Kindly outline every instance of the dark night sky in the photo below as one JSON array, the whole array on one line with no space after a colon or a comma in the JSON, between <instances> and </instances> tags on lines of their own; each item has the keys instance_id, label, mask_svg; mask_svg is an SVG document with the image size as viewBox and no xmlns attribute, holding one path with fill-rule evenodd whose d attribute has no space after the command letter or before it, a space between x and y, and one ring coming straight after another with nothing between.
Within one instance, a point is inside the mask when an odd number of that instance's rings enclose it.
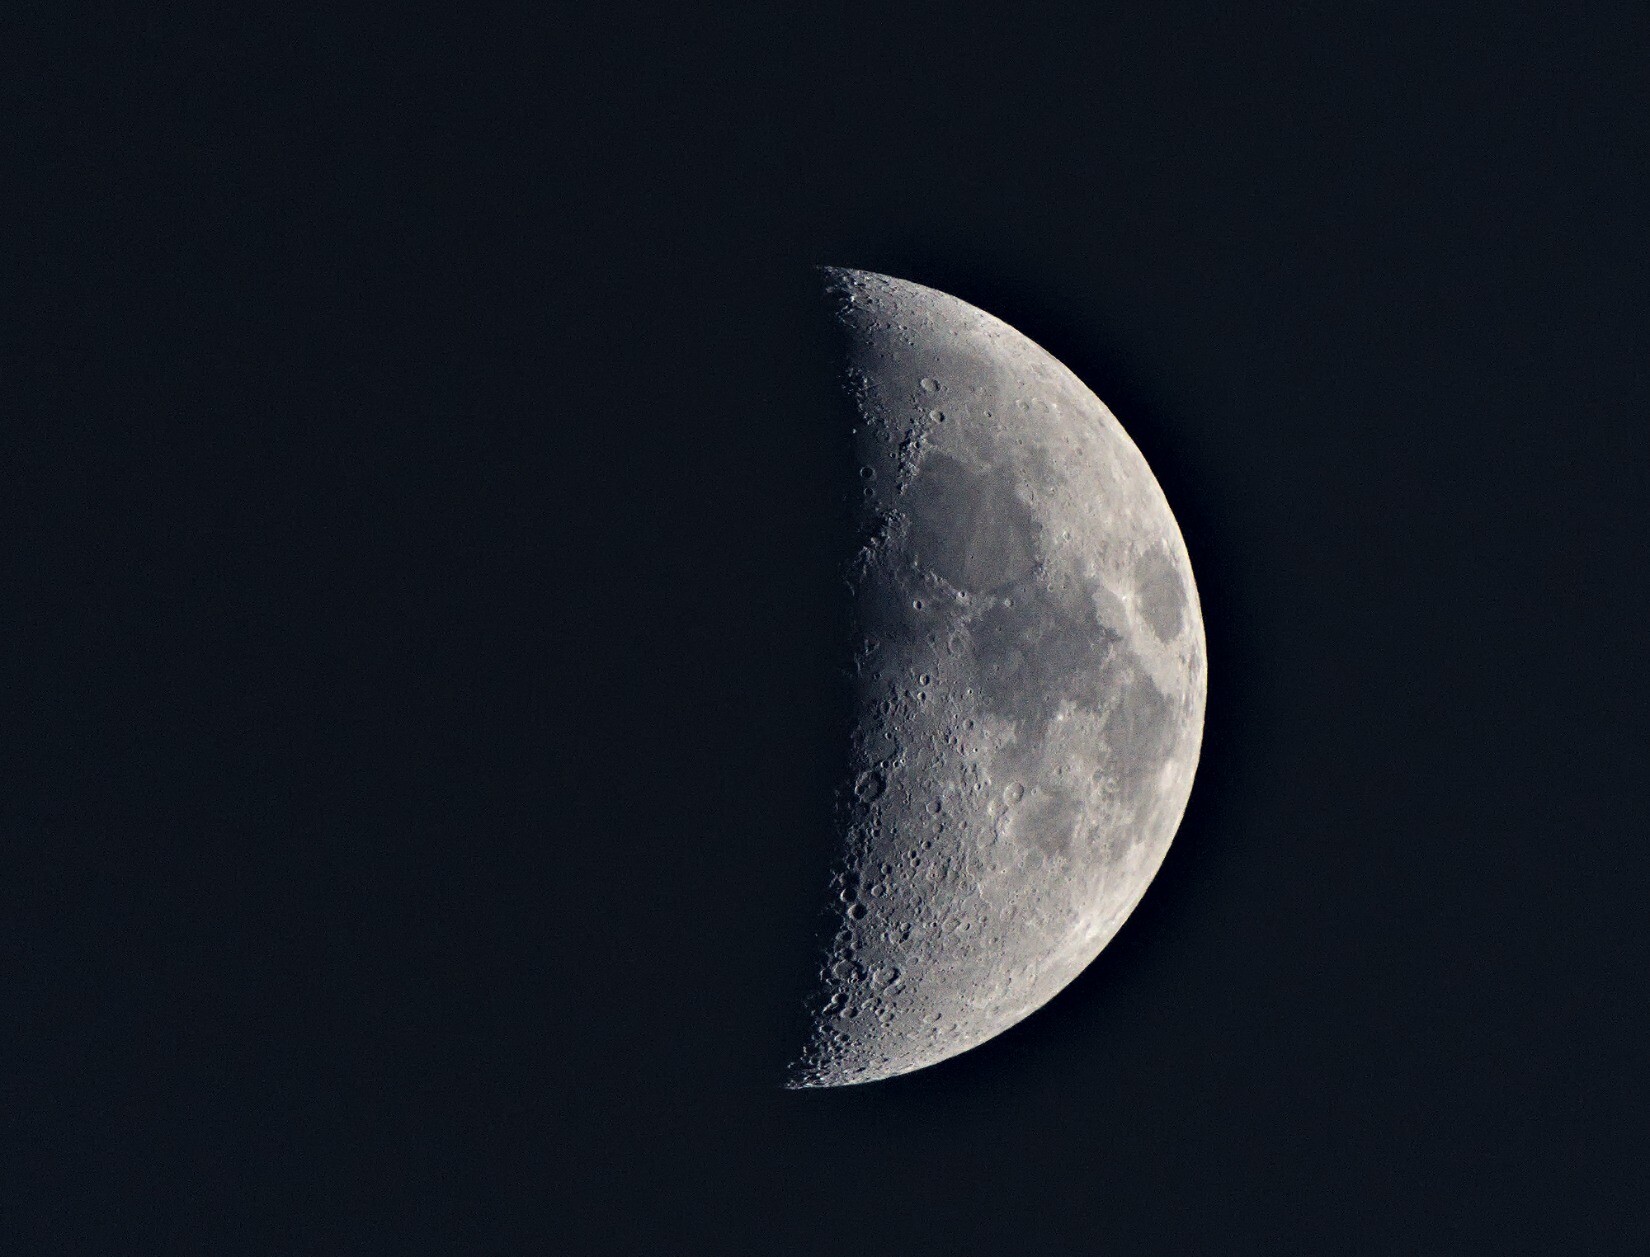
<instances>
[{"instance_id":1,"label":"dark night sky","mask_svg":"<svg viewBox=\"0 0 1650 1257\"><path fill-rule=\"evenodd\" d=\"M5 77L5 279L0 285L0 472L5 595L0 823L0 1181L15 1252L618 1253L1648 1252L1646 843L1642 811L1647 458L1645 100L1650 28L1641 7L1141 5L866 18L541 9L507 18L44 18ZM809 264L863 266L936 286L1001 316L1066 362L1113 408L1153 466L1186 535L1206 614L1211 682L1203 762L1181 833L1144 903L1095 965L1028 1022L958 1060L884 1085L799 1095L771 1085L814 893L833 758L831 452L808 348Z\"/></svg>"}]
</instances>

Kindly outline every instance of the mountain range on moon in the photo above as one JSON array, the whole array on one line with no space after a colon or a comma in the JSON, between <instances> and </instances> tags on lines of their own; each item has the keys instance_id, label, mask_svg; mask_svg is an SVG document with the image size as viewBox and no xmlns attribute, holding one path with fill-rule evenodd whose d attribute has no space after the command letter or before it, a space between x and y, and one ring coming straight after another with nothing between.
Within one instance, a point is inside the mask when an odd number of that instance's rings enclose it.
<instances>
[{"instance_id":1,"label":"mountain range on moon","mask_svg":"<svg viewBox=\"0 0 1650 1257\"><path fill-rule=\"evenodd\" d=\"M871 1082L931 1065L980 1044L1038 1009L1089 964L1127 919L1160 865L1183 815L1200 751L1206 687L1204 628L1187 552L1168 504L1144 459L1110 411L1056 359L997 318L932 288L864 271L823 267L820 273L838 337L859 485L852 509L857 541L844 569L854 631L849 674L854 714L846 775L837 796L841 849L830 883L829 933L808 1005L808 1034L787 1078L791 1088Z\"/></svg>"}]
</instances>

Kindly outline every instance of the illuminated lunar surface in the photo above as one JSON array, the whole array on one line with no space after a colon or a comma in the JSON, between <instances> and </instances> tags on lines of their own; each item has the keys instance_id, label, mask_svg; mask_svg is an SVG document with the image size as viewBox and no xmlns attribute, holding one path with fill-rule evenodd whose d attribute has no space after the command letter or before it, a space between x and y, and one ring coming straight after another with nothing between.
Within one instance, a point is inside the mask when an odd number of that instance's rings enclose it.
<instances>
[{"instance_id":1,"label":"illuminated lunar surface","mask_svg":"<svg viewBox=\"0 0 1650 1257\"><path fill-rule=\"evenodd\" d=\"M1170 508L1143 457L1107 408L1061 363L1002 321L933 289L867 272L826 269L826 292L846 340L845 378L858 414L854 433L861 483L859 547L849 566L857 646L852 663L857 715L841 805L844 848L831 885L836 927L810 1004L811 1030L788 1081L795 1088L875 1081L928 1066L976 1046L1036 1011L1092 961L1128 917L1161 864L1183 814L1199 756L1206 686L1205 637L1188 557Z\"/></svg>"}]
</instances>

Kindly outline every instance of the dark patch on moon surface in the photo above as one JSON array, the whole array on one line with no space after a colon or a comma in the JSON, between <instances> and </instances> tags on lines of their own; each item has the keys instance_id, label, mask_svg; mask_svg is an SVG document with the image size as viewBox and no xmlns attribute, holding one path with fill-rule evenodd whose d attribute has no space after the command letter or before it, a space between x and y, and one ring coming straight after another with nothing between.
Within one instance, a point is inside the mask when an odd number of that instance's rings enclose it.
<instances>
[{"instance_id":1,"label":"dark patch on moon surface","mask_svg":"<svg viewBox=\"0 0 1650 1257\"><path fill-rule=\"evenodd\" d=\"M1182 622L1185 594L1173 557L1163 547L1153 547L1142 554L1134 565L1134 580L1142 616L1160 641L1169 641L1178 635Z\"/></svg>"},{"instance_id":2,"label":"dark patch on moon surface","mask_svg":"<svg viewBox=\"0 0 1650 1257\"><path fill-rule=\"evenodd\" d=\"M910 550L913 563L926 567L958 590L989 593L1030 575L1036 564L1035 534L1038 522L1016 496L1007 469L971 470L956 459L942 454L929 457L921 468L925 493L912 496L907 509L911 519Z\"/></svg>"},{"instance_id":3,"label":"dark patch on moon surface","mask_svg":"<svg viewBox=\"0 0 1650 1257\"><path fill-rule=\"evenodd\" d=\"M1104 700L1110 678L1107 671L1121 634L1099 622L1091 608L1072 606L1035 587L1014 587L1011 596L983 610L972 633L981 703L986 710L1023 724L1027 731L1043 729L1065 703L1097 709Z\"/></svg>"}]
</instances>

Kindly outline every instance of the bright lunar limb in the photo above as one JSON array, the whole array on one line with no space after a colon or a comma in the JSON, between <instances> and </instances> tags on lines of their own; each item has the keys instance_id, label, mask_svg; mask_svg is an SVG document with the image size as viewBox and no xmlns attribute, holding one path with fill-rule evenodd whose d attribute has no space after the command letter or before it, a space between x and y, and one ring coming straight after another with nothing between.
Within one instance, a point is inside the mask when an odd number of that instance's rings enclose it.
<instances>
[{"instance_id":1,"label":"bright lunar limb","mask_svg":"<svg viewBox=\"0 0 1650 1257\"><path fill-rule=\"evenodd\" d=\"M1171 510L1144 459L1110 411L1062 364L1001 320L930 288L864 271L824 268L825 289L846 344L845 379L856 410L859 546L849 565L857 646L852 661L857 713L841 805L844 851L832 879L834 932L810 1003L810 1035L788 1079L791 1087L839 1086L897 1076L962 1053L1020 1021L1069 983L1119 930L1161 864L1189 797L1201 741L1206 686L1204 630L1187 554Z\"/></svg>"}]
</instances>

